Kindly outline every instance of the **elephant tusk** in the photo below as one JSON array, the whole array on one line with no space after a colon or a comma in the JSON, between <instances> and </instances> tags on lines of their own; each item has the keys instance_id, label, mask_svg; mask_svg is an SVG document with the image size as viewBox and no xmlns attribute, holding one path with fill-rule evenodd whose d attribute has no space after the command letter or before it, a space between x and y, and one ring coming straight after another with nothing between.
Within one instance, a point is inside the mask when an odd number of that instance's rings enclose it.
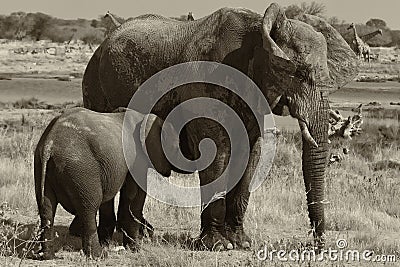
<instances>
[{"instance_id":1,"label":"elephant tusk","mask_svg":"<svg viewBox=\"0 0 400 267\"><path fill-rule=\"evenodd\" d=\"M339 121L343 120L343 118L338 111L334 111L331 109L329 109L329 113L330 117L334 119L336 122Z\"/></svg>"},{"instance_id":2,"label":"elephant tusk","mask_svg":"<svg viewBox=\"0 0 400 267\"><path fill-rule=\"evenodd\" d=\"M279 102L282 96L283 95L279 95L272 103L270 106L270 109L273 110Z\"/></svg>"},{"instance_id":3,"label":"elephant tusk","mask_svg":"<svg viewBox=\"0 0 400 267\"><path fill-rule=\"evenodd\" d=\"M319 147L317 143L311 135L305 122L299 120L299 124L301 131L302 135L307 142L312 146L315 148Z\"/></svg>"}]
</instances>

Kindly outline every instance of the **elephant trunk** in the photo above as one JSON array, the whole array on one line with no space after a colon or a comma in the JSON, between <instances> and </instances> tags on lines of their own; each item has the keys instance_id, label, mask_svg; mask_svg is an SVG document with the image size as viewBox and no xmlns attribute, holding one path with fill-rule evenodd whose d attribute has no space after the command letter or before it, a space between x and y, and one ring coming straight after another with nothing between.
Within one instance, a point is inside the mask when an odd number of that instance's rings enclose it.
<instances>
[{"instance_id":1,"label":"elephant trunk","mask_svg":"<svg viewBox=\"0 0 400 267\"><path fill-rule=\"evenodd\" d=\"M329 126L328 119L328 102L323 99L319 103L318 112L314 112L305 130L302 129L303 135L303 147L302 164L307 200L308 209L311 225L314 231L314 236L317 240L318 246L321 247L324 245L323 236L325 229L324 206L324 187L325 169L327 164L328 144L328 130ZM309 141L310 136L315 143Z\"/></svg>"}]
</instances>

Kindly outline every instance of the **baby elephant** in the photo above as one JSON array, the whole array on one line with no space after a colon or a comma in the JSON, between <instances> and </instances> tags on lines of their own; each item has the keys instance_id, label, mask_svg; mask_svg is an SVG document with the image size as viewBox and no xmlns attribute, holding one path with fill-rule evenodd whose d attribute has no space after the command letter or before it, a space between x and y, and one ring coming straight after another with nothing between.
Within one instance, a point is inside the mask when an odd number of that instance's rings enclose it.
<instances>
[{"instance_id":1,"label":"baby elephant","mask_svg":"<svg viewBox=\"0 0 400 267\"><path fill-rule=\"evenodd\" d=\"M135 177L146 180L147 168L153 166L162 176L170 176L172 167L162 150L161 141L161 127L168 136L174 136L171 148L178 151L179 147L177 134L171 125L164 122L154 114L144 115L135 111L126 109L113 113L99 113L82 108L76 108L67 111L51 121L41 137L35 151L34 164L35 192L41 223L42 232L41 236L42 246L37 256L41 259L50 259L54 257L54 250L50 241L54 238L53 222L58 202L69 212L75 215L77 220L83 226L81 236L84 253L88 256L98 257L102 255L102 251L99 240L103 241L111 237L116 225L113 204L114 197L120 190L120 201L118 211L118 225L124 233L124 244L135 248L141 224L144 220L142 212L146 194L138 185L132 177L128 168L138 170L134 172ZM99 209L100 221L98 232L96 224L96 214ZM129 127L128 134L122 134L125 114L125 126ZM130 162L125 161L124 152L127 157Z\"/></svg>"}]
</instances>

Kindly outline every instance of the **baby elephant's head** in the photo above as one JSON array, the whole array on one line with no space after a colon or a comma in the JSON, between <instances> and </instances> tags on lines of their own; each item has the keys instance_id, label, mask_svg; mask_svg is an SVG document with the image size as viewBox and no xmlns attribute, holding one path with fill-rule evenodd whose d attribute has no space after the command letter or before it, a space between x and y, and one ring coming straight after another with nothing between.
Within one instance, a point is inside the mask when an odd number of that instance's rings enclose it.
<instances>
[{"instance_id":1,"label":"baby elephant's head","mask_svg":"<svg viewBox=\"0 0 400 267\"><path fill-rule=\"evenodd\" d=\"M145 116L140 129L140 136L142 147L145 152L149 158L153 166L157 172L164 176L170 176L171 172L172 166L169 160L168 160L164 151L168 151L168 158L174 158L177 154L179 150L179 136L172 124L165 122L157 116L153 114L149 114ZM163 134L160 133L164 130Z\"/></svg>"}]
</instances>

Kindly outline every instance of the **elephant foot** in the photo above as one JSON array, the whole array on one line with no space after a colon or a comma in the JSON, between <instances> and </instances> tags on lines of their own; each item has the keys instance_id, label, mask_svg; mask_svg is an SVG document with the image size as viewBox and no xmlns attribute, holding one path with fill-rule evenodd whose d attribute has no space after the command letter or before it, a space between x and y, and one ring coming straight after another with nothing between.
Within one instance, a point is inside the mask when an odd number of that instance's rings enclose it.
<instances>
[{"instance_id":1,"label":"elephant foot","mask_svg":"<svg viewBox=\"0 0 400 267\"><path fill-rule=\"evenodd\" d=\"M315 235L314 237L315 247L317 251L318 252L319 252L324 249L326 242L326 236L324 233L320 235Z\"/></svg>"},{"instance_id":2,"label":"elephant foot","mask_svg":"<svg viewBox=\"0 0 400 267\"><path fill-rule=\"evenodd\" d=\"M53 252L40 250L32 255L32 259L37 260L50 260L55 259L55 253Z\"/></svg>"},{"instance_id":3,"label":"elephant foot","mask_svg":"<svg viewBox=\"0 0 400 267\"><path fill-rule=\"evenodd\" d=\"M95 233L82 239L83 245L83 250L86 256L90 258L105 258L108 256L107 253L102 247L99 242L99 241L97 233L96 231Z\"/></svg>"},{"instance_id":4,"label":"elephant foot","mask_svg":"<svg viewBox=\"0 0 400 267\"><path fill-rule=\"evenodd\" d=\"M55 237L53 225L52 225L49 220L46 224L42 224L41 230L40 243L40 250L32 255L33 258L39 260L51 260L55 258L55 254L54 241Z\"/></svg>"},{"instance_id":5,"label":"elephant foot","mask_svg":"<svg viewBox=\"0 0 400 267\"><path fill-rule=\"evenodd\" d=\"M137 252L139 249L139 243L143 236L140 234L141 230L141 226L142 225L135 221L133 222L126 222L122 223L118 226L118 230L122 232L123 236L123 246L128 249L129 249L133 252Z\"/></svg>"},{"instance_id":6,"label":"elephant foot","mask_svg":"<svg viewBox=\"0 0 400 267\"><path fill-rule=\"evenodd\" d=\"M112 239L115 228L115 226L105 226L99 225L98 229L97 230L100 246L108 246L110 242Z\"/></svg>"},{"instance_id":7,"label":"elephant foot","mask_svg":"<svg viewBox=\"0 0 400 267\"><path fill-rule=\"evenodd\" d=\"M144 218L142 218L141 223L141 225L139 231L139 235L142 237L147 237L152 238L154 234L154 227Z\"/></svg>"},{"instance_id":8,"label":"elephant foot","mask_svg":"<svg viewBox=\"0 0 400 267\"><path fill-rule=\"evenodd\" d=\"M75 217L71 223L69 227L69 234L72 236L78 237L82 237L82 228L83 226L81 222L77 216L75 216Z\"/></svg>"},{"instance_id":9,"label":"elephant foot","mask_svg":"<svg viewBox=\"0 0 400 267\"><path fill-rule=\"evenodd\" d=\"M244 230L243 227L236 227L226 226L225 231L225 237L233 244L234 248L247 249L251 248L251 240L247 235Z\"/></svg>"},{"instance_id":10,"label":"elephant foot","mask_svg":"<svg viewBox=\"0 0 400 267\"><path fill-rule=\"evenodd\" d=\"M201 233L200 237L193 241L193 248L197 250L202 250L221 251L234 249L232 243L227 240L221 233L220 231L211 229L212 230L205 230Z\"/></svg>"},{"instance_id":11,"label":"elephant foot","mask_svg":"<svg viewBox=\"0 0 400 267\"><path fill-rule=\"evenodd\" d=\"M154 227L143 217L139 219L140 223L137 223L137 221L132 224L136 225L132 228L130 227L124 227L128 229L128 232L135 233L137 233L136 227L137 228L138 226L139 231L138 231L138 237L140 238L147 237L152 238L154 234ZM117 231L121 232L125 232L121 229L123 229L123 223L119 222L117 222ZM133 234L129 236L135 236L137 234ZM129 241L129 237L128 238L127 242ZM125 237L125 233L123 233L124 235ZM127 223L124 224L127 225Z\"/></svg>"},{"instance_id":12,"label":"elephant foot","mask_svg":"<svg viewBox=\"0 0 400 267\"><path fill-rule=\"evenodd\" d=\"M134 237L128 236L128 235L124 230L123 232L123 245L124 247L129 249L133 252L137 252L140 250L139 241L140 241L138 237Z\"/></svg>"}]
</instances>

